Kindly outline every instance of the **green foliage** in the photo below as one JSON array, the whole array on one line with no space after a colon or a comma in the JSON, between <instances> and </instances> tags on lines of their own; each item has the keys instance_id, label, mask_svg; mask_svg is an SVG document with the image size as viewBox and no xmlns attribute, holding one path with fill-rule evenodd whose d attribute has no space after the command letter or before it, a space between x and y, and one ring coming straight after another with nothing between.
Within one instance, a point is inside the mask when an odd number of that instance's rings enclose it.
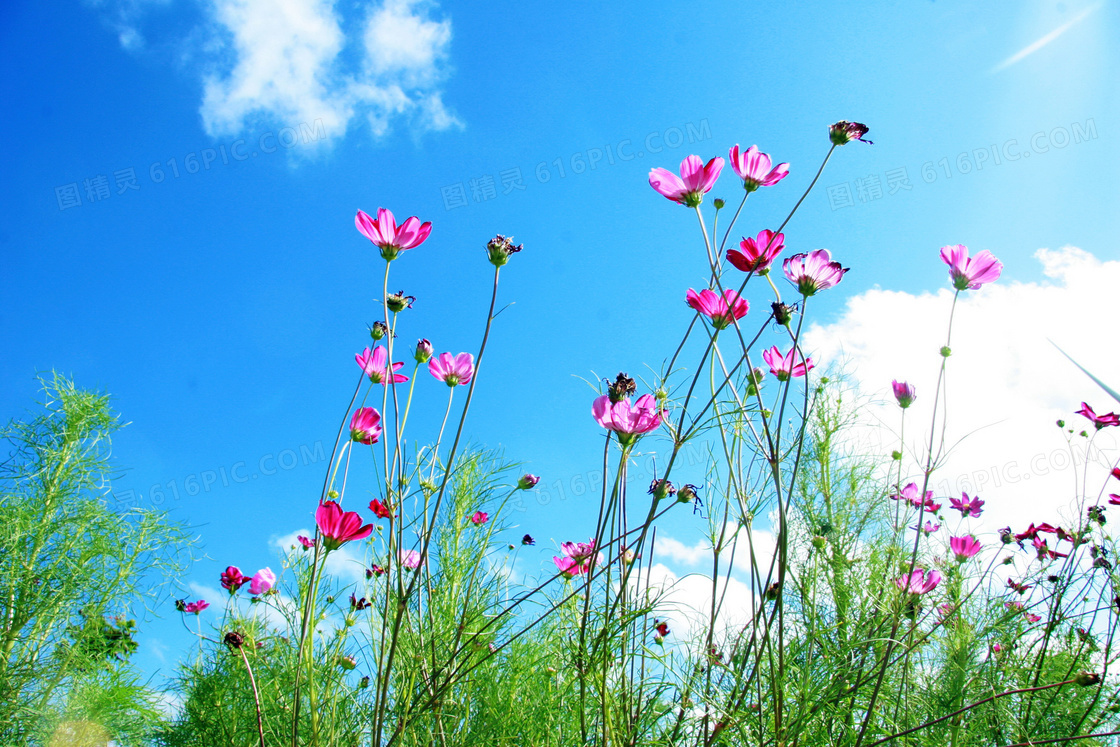
<instances>
[{"instance_id":1,"label":"green foliage","mask_svg":"<svg viewBox=\"0 0 1120 747\"><path fill-rule=\"evenodd\" d=\"M0 743L32 743L74 718L96 724L121 744L134 743L156 718L149 692L140 686L124 662L136 647L134 614L142 613L141 599L182 568L185 531L158 513L137 509L124 514L113 512L103 498L108 489L111 436L120 426L107 395L80 389L61 375L41 379L45 396L41 411L27 419L10 421L0 432L10 451L0 470Z\"/></svg>"}]
</instances>

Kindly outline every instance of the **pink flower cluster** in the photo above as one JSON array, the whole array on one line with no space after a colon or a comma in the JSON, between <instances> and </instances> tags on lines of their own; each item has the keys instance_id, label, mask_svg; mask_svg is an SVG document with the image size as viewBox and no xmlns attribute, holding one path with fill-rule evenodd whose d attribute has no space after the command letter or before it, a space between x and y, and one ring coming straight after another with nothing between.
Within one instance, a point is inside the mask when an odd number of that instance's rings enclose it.
<instances>
[{"instance_id":1,"label":"pink flower cluster","mask_svg":"<svg viewBox=\"0 0 1120 747\"><path fill-rule=\"evenodd\" d=\"M594 539L590 539L587 543L578 543L568 542L562 543L561 548L562 556L552 558L562 576L569 579L587 572L595 565L602 562L602 554L596 552Z\"/></svg>"},{"instance_id":2,"label":"pink flower cluster","mask_svg":"<svg viewBox=\"0 0 1120 747\"><path fill-rule=\"evenodd\" d=\"M220 575L221 586L226 589L232 597L247 581L250 585L249 590L253 596L264 594L273 588L276 582L276 575L267 567L260 570L250 578L242 574L239 568L235 566L228 566ZM198 610L204 609L208 604L200 602L203 606ZM188 608L188 612L193 611Z\"/></svg>"}]
</instances>

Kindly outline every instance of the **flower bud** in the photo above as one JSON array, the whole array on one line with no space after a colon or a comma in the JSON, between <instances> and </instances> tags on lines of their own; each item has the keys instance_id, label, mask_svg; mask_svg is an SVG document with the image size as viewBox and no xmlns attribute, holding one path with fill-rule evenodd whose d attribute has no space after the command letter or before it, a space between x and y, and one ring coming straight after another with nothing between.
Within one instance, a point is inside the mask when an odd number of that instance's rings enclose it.
<instances>
[{"instance_id":1,"label":"flower bud","mask_svg":"<svg viewBox=\"0 0 1120 747\"><path fill-rule=\"evenodd\" d=\"M376 321L370 327L370 335L373 340L376 341L383 339L388 332L388 327L383 321Z\"/></svg>"},{"instance_id":2,"label":"flower bud","mask_svg":"<svg viewBox=\"0 0 1120 747\"><path fill-rule=\"evenodd\" d=\"M370 683L370 678L367 674L367 676L363 676L360 680L358 684L358 689L367 689Z\"/></svg>"},{"instance_id":3,"label":"flower bud","mask_svg":"<svg viewBox=\"0 0 1120 747\"><path fill-rule=\"evenodd\" d=\"M686 484L681 487L677 493L677 501L683 503L688 503L697 497L697 486L690 484Z\"/></svg>"},{"instance_id":4,"label":"flower bud","mask_svg":"<svg viewBox=\"0 0 1120 747\"><path fill-rule=\"evenodd\" d=\"M725 201L720 198L714 198L713 203L714 207L718 210L723 208L725 205Z\"/></svg>"},{"instance_id":5,"label":"flower bud","mask_svg":"<svg viewBox=\"0 0 1120 747\"><path fill-rule=\"evenodd\" d=\"M1013 533L1009 527L1004 527L999 530L999 535L1000 539L1003 544L1009 544L1014 541Z\"/></svg>"},{"instance_id":6,"label":"flower bud","mask_svg":"<svg viewBox=\"0 0 1120 747\"><path fill-rule=\"evenodd\" d=\"M821 535L817 535L812 538L811 542L814 547L819 550L823 550L827 544L827 538Z\"/></svg>"},{"instance_id":7,"label":"flower bud","mask_svg":"<svg viewBox=\"0 0 1120 747\"><path fill-rule=\"evenodd\" d=\"M428 362L431 358L434 352L433 346L428 339L424 338L418 341L416 347L414 355L416 361L421 364Z\"/></svg>"},{"instance_id":8,"label":"flower bud","mask_svg":"<svg viewBox=\"0 0 1120 747\"><path fill-rule=\"evenodd\" d=\"M951 356L951 348L948 346L941 347L939 352L942 357L946 358Z\"/></svg>"},{"instance_id":9,"label":"flower bud","mask_svg":"<svg viewBox=\"0 0 1120 747\"><path fill-rule=\"evenodd\" d=\"M505 266L511 254L522 251L524 245L514 245L511 238L508 238L502 235L497 235L487 243L488 260L497 267Z\"/></svg>"},{"instance_id":10,"label":"flower bud","mask_svg":"<svg viewBox=\"0 0 1120 747\"><path fill-rule=\"evenodd\" d=\"M901 452L897 450L893 450L891 453L892 460L897 461L901 460L902 456Z\"/></svg>"},{"instance_id":11,"label":"flower bud","mask_svg":"<svg viewBox=\"0 0 1120 747\"><path fill-rule=\"evenodd\" d=\"M518 479L517 487L522 490L527 490L531 489L537 485L539 481L540 477L530 473L526 473Z\"/></svg>"},{"instance_id":12,"label":"flower bud","mask_svg":"<svg viewBox=\"0 0 1120 747\"><path fill-rule=\"evenodd\" d=\"M776 301L771 304L775 322L783 326L788 325L792 317L792 307L780 302Z\"/></svg>"},{"instance_id":13,"label":"flower bud","mask_svg":"<svg viewBox=\"0 0 1120 747\"><path fill-rule=\"evenodd\" d=\"M414 296L405 295L404 291L402 290L394 294L389 294L386 298L386 304L389 311L396 313L400 312L407 308L411 308L415 300Z\"/></svg>"},{"instance_id":14,"label":"flower bud","mask_svg":"<svg viewBox=\"0 0 1120 747\"><path fill-rule=\"evenodd\" d=\"M623 563L628 566L632 564L636 558L635 554L632 550L628 549L624 549L620 556Z\"/></svg>"},{"instance_id":15,"label":"flower bud","mask_svg":"<svg viewBox=\"0 0 1120 747\"><path fill-rule=\"evenodd\" d=\"M1085 672L1078 675L1075 679L1075 683L1080 686L1085 687L1099 685L1102 679L1099 673L1095 672Z\"/></svg>"},{"instance_id":16,"label":"flower bud","mask_svg":"<svg viewBox=\"0 0 1120 747\"><path fill-rule=\"evenodd\" d=\"M328 491L328 497L333 500L337 500L339 496L338 491L332 489Z\"/></svg>"},{"instance_id":17,"label":"flower bud","mask_svg":"<svg viewBox=\"0 0 1120 747\"><path fill-rule=\"evenodd\" d=\"M352 656L339 655L336 660L337 665L345 671L351 671L356 668L357 664L356 660Z\"/></svg>"},{"instance_id":18,"label":"flower bud","mask_svg":"<svg viewBox=\"0 0 1120 747\"><path fill-rule=\"evenodd\" d=\"M184 599L179 599L175 601L175 609L180 612L185 612L186 608L186 603Z\"/></svg>"}]
</instances>

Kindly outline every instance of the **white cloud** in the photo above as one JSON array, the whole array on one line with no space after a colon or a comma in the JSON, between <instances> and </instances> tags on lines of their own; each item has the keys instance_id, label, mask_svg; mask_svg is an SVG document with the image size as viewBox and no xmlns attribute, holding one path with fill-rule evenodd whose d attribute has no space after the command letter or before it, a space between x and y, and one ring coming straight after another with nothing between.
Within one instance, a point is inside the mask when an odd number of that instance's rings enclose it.
<instances>
[{"instance_id":1,"label":"white cloud","mask_svg":"<svg viewBox=\"0 0 1120 747\"><path fill-rule=\"evenodd\" d=\"M398 121L407 122L413 131L438 131L462 125L445 106L441 86L450 73L448 61L452 34L451 21L431 17L436 4L420 0L388 0L342 7L334 0L200 0L207 23L188 35L193 67L205 69L200 111L207 131L214 136L243 133L253 125L299 129L301 124L317 130L320 121L327 137L303 142L325 142L344 135L353 121L366 121L374 138L387 134ZM147 47L140 23L145 9L163 4L161 0L119 0L115 23L122 46L133 53Z\"/></svg>"},{"instance_id":2,"label":"white cloud","mask_svg":"<svg viewBox=\"0 0 1120 747\"><path fill-rule=\"evenodd\" d=\"M1110 289L1120 284L1120 261L1103 262L1081 249L1068 246L1056 251L1041 248L1035 255L1047 279L1040 283L1011 281L1007 276L1026 272L1005 267L1005 278L979 290L962 292L955 311L947 380L948 415L945 442L949 455L930 482L936 496L947 498L965 491L988 502L979 527L988 531L1006 524L1021 528L1031 521L1068 522L1079 509L1073 505L1082 471L1073 467L1069 447L1055 423L1060 418L1076 431L1093 430L1086 419L1074 414L1083 399L1105 413L1120 407L1049 344L1049 337L1107 383L1120 386L1120 351L1103 333L1115 314ZM952 291L914 294L873 289L850 299L841 318L831 324L812 327L806 335L807 348L823 363L843 361L861 391L878 395L882 404L869 412L886 427L860 434L884 456L897 447L899 411L890 396L890 381L895 378L917 384L919 398L906 415L907 469L915 479L922 469L915 457L925 453L940 356L938 350L944 345ZM1093 443L1103 451L1088 471L1088 495L1093 503L1108 479L1103 460L1115 461L1118 454L1112 428L1100 432ZM1074 434L1075 452L1087 442Z\"/></svg>"}]
</instances>

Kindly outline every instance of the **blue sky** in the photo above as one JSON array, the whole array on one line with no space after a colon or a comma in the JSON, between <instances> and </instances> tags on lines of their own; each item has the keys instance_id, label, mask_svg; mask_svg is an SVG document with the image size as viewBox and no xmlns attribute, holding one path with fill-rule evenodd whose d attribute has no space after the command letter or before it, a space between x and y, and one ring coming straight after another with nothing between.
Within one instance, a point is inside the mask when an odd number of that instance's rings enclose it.
<instances>
[{"instance_id":1,"label":"blue sky","mask_svg":"<svg viewBox=\"0 0 1120 747\"><path fill-rule=\"evenodd\" d=\"M190 578L214 587L220 567L277 565L269 539L309 525L326 457L355 379L353 355L368 343L365 326L378 318L382 261L353 227L354 211L384 208L433 222L432 238L394 264L391 285L419 298L403 319L402 343L430 337L438 351L475 350L485 315L491 271L482 248L494 233L512 234L526 247L503 271L500 302L513 304L496 323L467 430L475 442L503 449L553 486L547 506L531 499L517 529L560 541L588 535L594 499L572 495L574 477L596 470L601 444L584 379L659 366L688 322L684 291L705 281L694 216L651 191L646 181L651 166L675 167L690 152L708 158L751 143L792 166L788 179L751 197L736 235L776 227L810 180L828 147L826 125L841 118L867 122L873 144L840 148L813 193L786 230L789 252L827 247L852 270L838 289L814 302L815 319L827 328L880 286L919 298L946 285L936 249L952 242L990 250L1005 263L1004 280L1030 288L1049 282L1034 255L1039 248L1071 245L1105 263L1116 259L1118 175L1117 6L1108 2L987 4L917 1L866 4L618 3L385 3L285 0L271 12L252 2L108 1L97 3L6 3L0 11L0 93L7 105L0 156L0 273L3 289L0 413L17 417L36 396L35 373L54 368L111 394L128 425L113 445L124 474L113 487L150 506L155 485L173 514L197 527L204 554ZM442 413L444 390L423 373L418 415L430 424ZM181 641L166 620L151 628L168 649L165 673ZM740 189L729 171L710 195L737 201ZM149 646L146 663L156 667L162 654ZM187 495L189 477L209 488Z\"/></svg>"}]
</instances>

